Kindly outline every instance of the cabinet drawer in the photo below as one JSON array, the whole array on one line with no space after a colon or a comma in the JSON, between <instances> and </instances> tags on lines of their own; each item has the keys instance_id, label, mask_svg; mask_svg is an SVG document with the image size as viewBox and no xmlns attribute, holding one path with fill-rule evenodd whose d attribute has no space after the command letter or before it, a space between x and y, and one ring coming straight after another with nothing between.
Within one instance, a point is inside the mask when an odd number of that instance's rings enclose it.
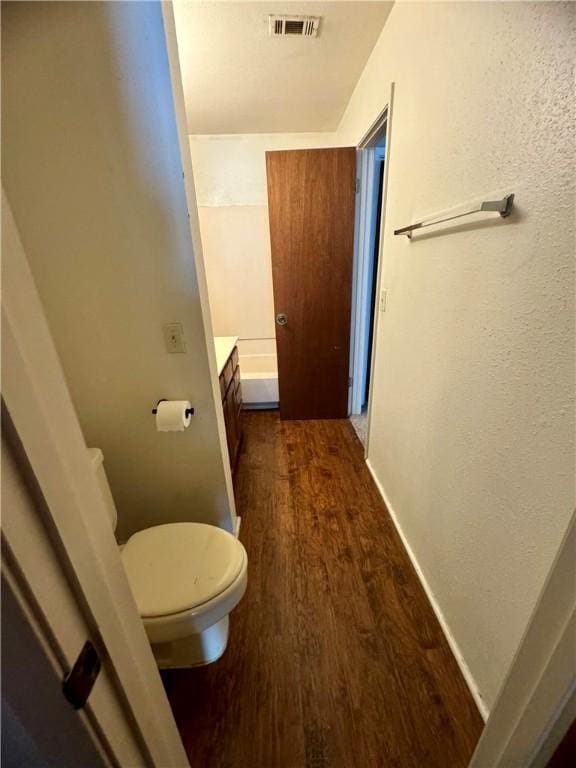
<instances>
[{"instance_id":1,"label":"cabinet drawer","mask_svg":"<svg viewBox=\"0 0 576 768\"><path fill-rule=\"evenodd\" d=\"M236 431L236 435L239 449L240 443L242 439L243 433L243 418L242 403L241 401L237 403L236 424L235 423Z\"/></svg>"},{"instance_id":2,"label":"cabinet drawer","mask_svg":"<svg viewBox=\"0 0 576 768\"><path fill-rule=\"evenodd\" d=\"M231 462L232 464L236 449L237 435L237 431L236 427L237 423L236 414L235 403L232 392L230 389L223 403L227 441L229 454Z\"/></svg>"},{"instance_id":3,"label":"cabinet drawer","mask_svg":"<svg viewBox=\"0 0 576 768\"><path fill-rule=\"evenodd\" d=\"M232 470L235 470L240 450L242 435L242 397L240 373L238 362L238 349L235 347L225 365L219 379L225 423L228 448Z\"/></svg>"},{"instance_id":4,"label":"cabinet drawer","mask_svg":"<svg viewBox=\"0 0 576 768\"><path fill-rule=\"evenodd\" d=\"M220 375L220 390L222 399L224 399L227 390L229 385L233 378L234 369L231 358L229 358L226 363L222 372Z\"/></svg>"},{"instance_id":5,"label":"cabinet drawer","mask_svg":"<svg viewBox=\"0 0 576 768\"><path fill-rule=\"evenodd\" d=\"M233 376L234 386L235 392L236 390L237 393L240 388L240 370L239 366L236 366Z\"/></svg>"}]
</instances>

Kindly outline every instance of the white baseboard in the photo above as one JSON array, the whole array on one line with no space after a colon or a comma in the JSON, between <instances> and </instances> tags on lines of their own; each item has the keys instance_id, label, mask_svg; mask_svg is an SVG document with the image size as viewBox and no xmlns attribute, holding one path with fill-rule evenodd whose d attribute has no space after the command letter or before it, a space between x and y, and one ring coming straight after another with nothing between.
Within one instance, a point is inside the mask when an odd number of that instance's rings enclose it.
<instances>
[{"instance_id":1,"label":"white baseboard","mask_svg":"<svg viewBox=\"0 0 576 768\"><path fill-rule=\"evenodd\" d=\"M489 711L479 691L473 676L464 659L456 641L452 634L440 607L422 571L399 522L398 518L392 506L382 485L376 475L369 459L366 459L366 464L377 488L386 505L391 518L401 539L405 549L418 576L422 586L438 620L444 635L456 660L473 698L484 720L488 719Z\"/></svg>"}]
</instances>

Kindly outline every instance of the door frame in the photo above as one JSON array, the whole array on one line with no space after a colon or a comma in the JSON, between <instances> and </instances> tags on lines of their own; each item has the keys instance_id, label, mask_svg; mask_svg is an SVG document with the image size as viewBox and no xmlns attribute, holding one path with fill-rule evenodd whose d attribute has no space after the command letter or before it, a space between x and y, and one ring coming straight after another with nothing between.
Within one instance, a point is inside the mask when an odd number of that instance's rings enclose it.
<instances>
[{"instance_id":1,"label":"door frame","mask_svg":"<svg viewBox=\"0 0 576 768\"><path fill-rule=\"evenodd\" d=\"M79 606L73 587L63 568L63 559L57 552L43 513L45 502L37 488L9 416L4 409L2 433L2 497L3 503L1 576L2 584L2 671L3 723L5 718L14 743L13 747L23 765L73 765L80 762L85 766L132 765L150 765L149 755L141 743L120 697L99 635ZM84 707L75 711L61 693L62 681L73 665L80 649L88 639L92 643L103 663L95 685ZM35 696L30 696L30 680L34 682Z\"/></svg>"},{"instance_id":2,"label":"door frame","mask_svg":"<svg viewBox=\"0 0 576 768\"><path fill-rule=\"evenodd\" d=\"M374 142L381 135L383 127L387 129L388 109L387 105L367 134L357 146L357 189L354 244L351 332L350 375L351 381L349 409L351 414L357 415L361 413L366 383L366 360L371 351L367 349L370 336L369 324L366 319L370 308L372 292L374 241L378 216L378 212L373 203L375 193L379 183L378 164L375 152Z\"/></svg>"},{"instance_id":3,"label":"door frame","mask_svg":"<svg viewBox=\"0 0 576 768\"><path fill-rule=\"evenodd\" d=\"M76 606L71 600L66 610L43 598L45 557L26 557L32 537L32 529L4 510L2 536L9 546L15 567L43 612L43 622L48 636L65 638L74 607L85 616L87 626L96 628L97 637L116 682L116 695L147 758L145 764L156 766L188 766L187 760L147 637L123 568L111 524L89 460L85 442L8 200L2 192L2 244L3 266L2 327L3 353L2 378L2 400L12 429L37 490L39 502L36 506L45 530L49 532L56 557L72 586ZM105 709L98 710L99 697L93 696L88 700L97 720L106 721ZM120 740L111 750L122 756L123 748Z\"/></svg>"},{"instance_id":4,"label":"door frame","mask_svg":"<svg viewBox=\"0 0 576 768\"><path fill-rule=\"evenodd\" d=\"M573 653L576 642L576 580L574 576L574 553L576 549L576 512L574 512L539 596L524 634L487 721L468 768L523 766L527 768L544 768L559 744L576 714L576 658Z\"/></svg>"},{"instance_id":5,"label":"door frame","mask_svg":"<svg viewBox=\"0 0 576 768\"><path fill-rule=\"evenodd\" d=\"M351 329L350 374L351 383L349 401L350 414L360 413L358 405L362 397L366 379L362 371L369 335L369 326L362 322L371 300L368 289L370 279L369 268L371 263L370 244L372 238L365 236L370 224L367 220L369 214L367 202L373 193L374 184L378 181L365 151L372 143L384 124L386 124L386 148L380 216L380 231L376 280L376 303L372 326L372 347L368 352L370 360L369 392L367 414L367 437L363 456L368 457L369 447L375 365L375 358L380 311L380 298L383 280L384 248L384 238L391 142L391 133L395 84L391 82L388 100L376 119L370 125L357 146L357 169L358 177L353 266L353 277Z\"/></svg>"}]
</instances>

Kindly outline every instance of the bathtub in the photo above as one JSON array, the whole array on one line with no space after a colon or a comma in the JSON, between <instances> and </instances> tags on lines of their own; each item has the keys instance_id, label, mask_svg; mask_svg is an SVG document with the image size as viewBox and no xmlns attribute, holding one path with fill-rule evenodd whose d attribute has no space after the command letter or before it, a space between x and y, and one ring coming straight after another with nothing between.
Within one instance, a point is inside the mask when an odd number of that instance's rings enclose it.
<instances>
[{"instance_id":1,"label":"bathtub","mask_svg":"<svg viewBox=\"0 0 576 768\"><path fill-rule=\"evenodd\" d=\"M245 409L257 409L278 408L279 399L277 360L275 352L251 353L243 352L241 343L239 353L239 360L243 402Z\"/></svg>"}]
</instances>

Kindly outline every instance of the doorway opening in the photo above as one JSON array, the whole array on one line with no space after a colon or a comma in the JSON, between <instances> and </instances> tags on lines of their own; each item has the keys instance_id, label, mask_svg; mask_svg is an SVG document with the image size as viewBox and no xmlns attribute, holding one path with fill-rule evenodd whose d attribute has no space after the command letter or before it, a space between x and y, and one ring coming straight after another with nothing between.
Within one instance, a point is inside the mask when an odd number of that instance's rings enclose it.
<instances>
[{"instance_id":1,"label":"doorway opening","mask_svg":"<svg viewBox=\"0 0 576 768\"><path fill-rule=\"evenodd\" d=\"M379 303L384 304L384 297L378 297L378 283L384 190L387 148L388 110L386 108L359 145L357 159L357 192L351 328L350 387L350 419L362 443L367 446L369 402L377 307Z\"/></svg>"}]
</instances>

